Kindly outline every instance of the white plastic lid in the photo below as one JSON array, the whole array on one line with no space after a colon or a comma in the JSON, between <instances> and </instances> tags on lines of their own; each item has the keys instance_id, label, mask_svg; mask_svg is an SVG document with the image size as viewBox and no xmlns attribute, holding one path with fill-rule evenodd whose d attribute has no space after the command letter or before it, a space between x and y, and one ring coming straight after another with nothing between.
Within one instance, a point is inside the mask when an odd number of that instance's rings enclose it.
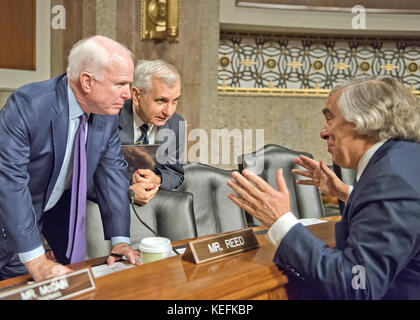
<instances>
[{"instance_id":1,"label":"white plastic lid","mask_svg":"<svg viewBox=\"0 0 420 320\"><path fill-rule=\"evenodd\" d=\"M139 247L140 251L154 253L161 253L170 251L172 248L171 242L169 239L161 237L149 237L142 239L142 240Z\"/></svg>"}]
</instances>

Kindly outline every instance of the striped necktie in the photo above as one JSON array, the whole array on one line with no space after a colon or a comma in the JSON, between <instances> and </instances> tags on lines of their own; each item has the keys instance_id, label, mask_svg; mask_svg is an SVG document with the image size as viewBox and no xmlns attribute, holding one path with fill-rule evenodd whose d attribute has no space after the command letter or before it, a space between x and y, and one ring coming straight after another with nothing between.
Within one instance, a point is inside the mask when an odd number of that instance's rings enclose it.
<instances>
[{"instance_id":1,"label":"striped necktie","mask_svg":"<svg viewBox=\"0 0 420 320\"><path fill-rule=\"evenodd\" d=\"M140 126L141 133L140 137L136 140L135 145L142 144L149 144L149 138L147 134L149 127L145 122L142 126Z\"/></svg>"},{"instance_id":2,"label":"striped necktie","mask_svg":"<svg viewBox=\"0 0 420 320\"><path fill-rule=\"evenodd\" d=\"M86 250L86 198L87 196L86 163L85 127L87 119L87 114L83 113L80 117L80 123L74 141L74 155L73 172L71 194L71 201L69 227L69 234L68 245L66 253L66 257L73 263L85 260Z\"/></svg>"}]
</instances>

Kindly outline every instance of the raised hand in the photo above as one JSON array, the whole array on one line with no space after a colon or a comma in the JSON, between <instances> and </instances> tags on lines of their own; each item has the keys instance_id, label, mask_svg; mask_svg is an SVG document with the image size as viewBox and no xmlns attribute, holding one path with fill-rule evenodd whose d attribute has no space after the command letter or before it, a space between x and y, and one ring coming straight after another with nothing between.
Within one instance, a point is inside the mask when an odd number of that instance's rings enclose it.
<instances>
[{"instance_id":1,"label":"raised hand","mask_svg":"<svg viewBox=\"0 0 420 320\"><path fill-rule=\"evenodd\" d=\"M233 172L232 176L235 181L230 180L226 183L235 191L237 195L228 194L229 199L260 221L269 228L279 218L284 214L290 211L290 202L289 193L282 173L282 169L279 169L276 176L277 190L273 188L265 181L257 175L247 170L243 170L243 176L238 172Z\"/></svg>"},{"instance_id":2,"label":"raised hand","mask_svg":"<svg viewBox=\"0 0 420 320\"><path fill-rule=\"evenodd\" d=\"M304 185L314 185L325 195L335 197L345 202L347 199L349 192L349 186L342 182L330 168L321 160L319 163L316 161L301 154L299 157L292 160L297 164L305 168L307 170L292 169L292 173L309 178L304 180L300 179L296 180L297 183Z\"/></svg>"}]
</instances>

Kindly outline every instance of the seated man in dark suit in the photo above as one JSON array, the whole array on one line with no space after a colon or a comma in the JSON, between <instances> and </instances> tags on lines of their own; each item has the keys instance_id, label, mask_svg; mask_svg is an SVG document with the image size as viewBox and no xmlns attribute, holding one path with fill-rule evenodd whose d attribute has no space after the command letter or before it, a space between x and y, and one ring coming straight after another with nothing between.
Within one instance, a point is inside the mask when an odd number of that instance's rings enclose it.
<instances>
[{"instance_id":1,"label":"seated man in dark suit","mask_svg":"<svg viewBox=\"0 0 420 320\"><path fill-rule=\"evenodd\" d=\"M134 144L160 144L157 154L157 163L154 169L139 168L133 175L131 188L135 194L135 202L141 204L147 204L155 195L160 187L167 190L173 189L179 186L184 178L183 161L185 129L184 119L176 111L177 105L181 95L181 78L175 67L161 60L150 61L142 60L137 64L134 74L134 79L131 91L132 99L126 101L123 108L120 112L120 140L123 145Z\"/></svg>"},{"instance_id":2,"label":"seated man in dark suit","mask_svg":"<svg viewBox=\"0 0 420 320\"><path fill-rule=\"evenodd\" d=\"M323 297L333 299L420 299L420 165L420 108L414 95L398 81L386 76L375 78L356 81L333 89L323 112L327 121L320 135L326 140L333 162L344 168L357 169L357 183L350 192L349 187L339 183L323 163L306 162L304 158L296 159L297 163L304 164L307 169L302 174L310 178L313 184L334 192L346 202L341 221L336 224L336 249L329 248L301 225L290 211L289 194L280 168L277 174L278 191L271 187L259 177L245 170L242 175L237 172L232 174L236 183L228 183L238 196L230 194L229 198L269 227L268 238L278 246L274 259L279 269L294 275L305 283L307 289L313 289Z\"/></svg>"}]
</instances>

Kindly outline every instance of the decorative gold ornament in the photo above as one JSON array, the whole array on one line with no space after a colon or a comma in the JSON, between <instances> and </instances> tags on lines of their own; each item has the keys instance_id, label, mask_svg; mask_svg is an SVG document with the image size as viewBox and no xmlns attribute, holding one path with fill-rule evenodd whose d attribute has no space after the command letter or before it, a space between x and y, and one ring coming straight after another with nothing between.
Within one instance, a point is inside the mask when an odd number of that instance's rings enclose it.
<instances>
[{"instance_id":1,"label":"decorative gold ornament","mask_svg":"<svg viewBox=\"0 0 420 320\"><path fill-rule=\"evenodd\" d=\"M359 65L359 70L363 72L363 73L367 73L370 70L371 66L369 62L365 60L366 61L362 61Z\"/></svg>"},{"instance_id":2,"label":"decorative gold ornament","mask_svg":"<svg viewBox=\"0 0 420 320\"><path fill-rule=\"evenodd\" d=\"M246 66L247 67L249 67L256 64L257 63L249 59L244 59L246 60L239 62L242 64Z\"/></svg>"},{"instance_id":3,"label":"decorative gold ornament","mask_svg":"<svg viewBox=\"0 0 420 320\"><path fill-rule=\"evenodd\" d=\"M228 57L224 56L220 58L219 63L220 66L225 69L228 65L229 67L230 62L230 59Z\"/></svg>"},{"instance_id":4,"label":"decorative gold ornament","mask_svg":"<svg viewBox=\"0 0 420 320\"><path fill-rule=\"evenodd\" d=\"M316 60L312 63L312 68L313 68L315 72L319 72L323 69L324 65L322 61L318 59Z\"/></svg>"},{"instance_id":5,"label":"decorative gold ornament","mask_svg":"<svg viewBox=\"0 0 420 320\"><path fill-rule=\"evenodd\" d=\"M407 70L410 74L414 74L415 73L419 70L419 66L415 61L411 61L407 66Z\"/></svg>"},{"instance_id":6,"label":"decorative gold ornament","mask_svg":"<svg viewBox=\"0 0 420 320\"><path fill-rule=\"evenodd\" d=\"M179 18L181 0L141 0L141 18L142 22L141 29L141 36L142 40L166 40L170 42L178 42Z\"/></svg>"},{"instance_id":7,"label":"decorative gold ornament","mask_svg":"<svg viewBox=\"0 0 420 320\"><path fill-rule=\"evenodd\" d=\"M267 68L271 70L275 68L277 64L276 60L275 60L271 58L267 60L266 63Z\"/></svg>"},{"instance_id":8,"label":"decorative gold ornament","mask_svg":"<svg viewBox=\"0 0 420 320\"><path fill-rule=\"evenodd\" d=\"M351 67L349 66L351 65L346 64L342 62L338 62L340 63L333 65L333 67L338 69L340 70L344 70Z\"/></svg>"},{"instance_id":9,"label":"decorative gold ornament","mask_svg":"<svg viewBox=\"0 0 420 320\"><path fill-rule=\"evenodd\" d=\"M286 64L289 66L293 68L294 69L298 68L302 66L303 66L303 64L297 61L293 61L289 63Z\"/></svg>"},{"instance_id":10,"label":"decorative gold ornament","mask_svg":"<svg viewBox=\"0 0 420 320\"><path fill-rule=\"evenodd\" d=\"M398 66L393 65L388 63L388 64L381 66L380 67L381 69L385 69L387 71L391 71L396 68L398 68Z\"/></svg>"}]
</instances>

